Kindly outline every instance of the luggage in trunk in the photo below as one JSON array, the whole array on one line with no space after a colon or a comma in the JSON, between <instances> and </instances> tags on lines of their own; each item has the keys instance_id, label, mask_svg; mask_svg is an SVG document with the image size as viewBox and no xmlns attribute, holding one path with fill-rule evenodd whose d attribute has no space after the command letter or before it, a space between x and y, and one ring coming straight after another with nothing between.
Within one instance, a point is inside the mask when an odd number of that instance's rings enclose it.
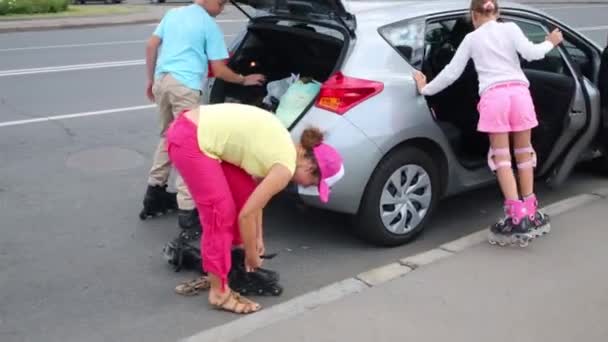
<instances>
[{"instance_id":1,"label":"luggage in trunk","mask_svg":"<svg viewBox=\"0 0 608 342\"><path fill-rule=\"evenodd\" d=\"M258 23L250 26L246 35L229 62L231 69L244 75L255 73L265 74L268 83L261 86L245 86L229 83L219 79L215 80L209 98L210 103L234 102L258 106L273 111L281 106L280 100L283 95L293 96L294 89L289 88L305 86L301 88L307 90L305 95L311 104L316 96L311 96L310 89L312 84L320 86L337 68L341 58L344 43L339 32L326 28L301 24L289 26L266 23ZM288 113L284 116L295 120L302 113ZM278 98L273 92L269 93L269 89L276 89L280 88ZM292 108L300 108L303 106L299 105ZM274 94L275 99L271 100Z\"/></svg>"}]
</instances>

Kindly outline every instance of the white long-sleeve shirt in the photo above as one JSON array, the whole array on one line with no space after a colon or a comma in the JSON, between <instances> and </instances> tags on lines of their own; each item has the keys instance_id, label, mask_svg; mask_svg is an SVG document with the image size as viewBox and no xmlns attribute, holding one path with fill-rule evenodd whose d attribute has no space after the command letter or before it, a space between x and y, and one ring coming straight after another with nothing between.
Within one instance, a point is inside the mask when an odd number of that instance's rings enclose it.
<instances>
[{"instance_id":1,"label":"white long-sleeve shirt","mask_svg":"<svg viewBox=\"0 0 608 342\"><path fill-rule=\"evenodd\" d=\"M494 21L489 21L465 37L449 64L438 74L436 78L422 89L421 94L428 96L435 95L456 81L462 73L470 58L474 61L479 80L479 94L490 86L499 83L513 81L519 81L530 84L521 68L518 52L525 60L530 61L542 59L555 46L549 41L537 44L532 43L515 23L501 23Z\"/></svg>"}]
</instances>

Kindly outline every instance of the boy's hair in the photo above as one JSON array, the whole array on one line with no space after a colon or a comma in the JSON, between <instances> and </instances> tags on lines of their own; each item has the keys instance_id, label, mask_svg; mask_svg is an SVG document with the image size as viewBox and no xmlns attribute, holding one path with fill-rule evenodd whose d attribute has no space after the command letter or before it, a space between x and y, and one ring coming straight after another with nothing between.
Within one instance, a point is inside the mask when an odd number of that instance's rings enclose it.
<instances>
[{"instance_id":1,"label":"boy's hair","mask_svg":"<svg viewBox=\"0 0 608 342\"><path fill-rule=\"evenodd\" d=\"M497 13L498 13L499 8L497 0L471 0L470 10L484 15L493 15Z\"/></svg>"}]
</instances>

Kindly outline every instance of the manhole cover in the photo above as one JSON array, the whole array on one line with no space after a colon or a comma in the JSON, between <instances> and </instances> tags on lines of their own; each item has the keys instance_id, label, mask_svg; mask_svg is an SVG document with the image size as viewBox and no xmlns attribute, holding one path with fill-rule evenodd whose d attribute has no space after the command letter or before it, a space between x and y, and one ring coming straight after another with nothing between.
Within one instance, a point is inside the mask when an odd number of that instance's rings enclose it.
<instances>
[{"instance_id":1,"label":"manhole cover","mask_svg":"<svg viewBox=\"0 0 608 342\"><path fill-rule=\"evenodd\" d=\"M77 152L68 157L67 162L68 167L89 172L107 172L123 170L136 168L144 162L144 158L140 154L135 151L114 147L104 147Z\"/></svg>"}]
</instances>

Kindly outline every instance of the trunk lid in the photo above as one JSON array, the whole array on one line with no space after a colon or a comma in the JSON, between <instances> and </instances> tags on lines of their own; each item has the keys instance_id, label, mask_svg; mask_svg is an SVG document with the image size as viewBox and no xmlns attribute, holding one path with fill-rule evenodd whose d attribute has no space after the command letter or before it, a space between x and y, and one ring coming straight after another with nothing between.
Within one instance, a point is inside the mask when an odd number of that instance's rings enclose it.
<instances>
[{"instance_id":1,"label":"trunk lid","mask_svg":"<svg viewBox=\"0 0 608 342\"><path fill-rule=\"evenodd\" d=\"M341 0L230 0L230 2L251 19L253 18L242 9L241 5L249 6L259 11L267 12L274 15L300 19L310 20L329 21L337 23L342 26L353 36L356 28L356 20L354 15L346 10Z\"/></svg>"}]
</instances>

